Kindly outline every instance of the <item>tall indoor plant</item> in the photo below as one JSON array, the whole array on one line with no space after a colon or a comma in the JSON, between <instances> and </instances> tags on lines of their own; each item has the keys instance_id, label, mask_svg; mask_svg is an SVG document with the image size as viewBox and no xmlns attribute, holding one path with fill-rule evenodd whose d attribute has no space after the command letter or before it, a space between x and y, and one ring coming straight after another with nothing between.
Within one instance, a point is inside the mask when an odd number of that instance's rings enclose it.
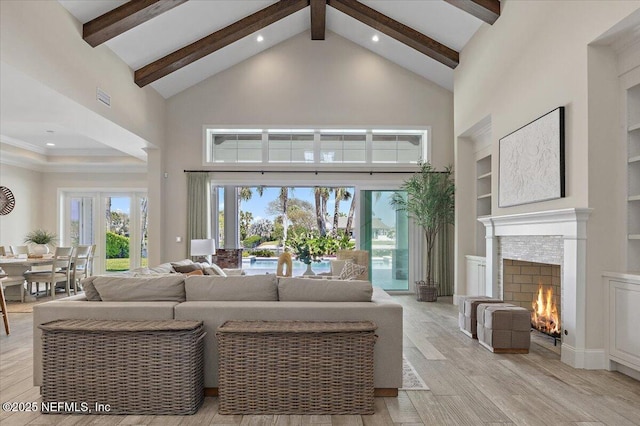
<instances>
[{"instance_id":1,"label":"tall indoor plant","mask_svg":"<svg viewBox=\"0 0 640 426\"><path fill-rule=\"evenodd\" d=\"M427 255L426 260L426 271L427 285L431 286L435 285L433 277L434 272L433 261L433 249L438 234L444 226L454 223L455 186L453 180L451 166L446 167L444 171L437 171L428 161L419 163L420 170L413 175L402 184L400 191L395 193L391 200L391 205L397 210L405 211L423 229L426 240Z\"/></svg>"}]
</instances>

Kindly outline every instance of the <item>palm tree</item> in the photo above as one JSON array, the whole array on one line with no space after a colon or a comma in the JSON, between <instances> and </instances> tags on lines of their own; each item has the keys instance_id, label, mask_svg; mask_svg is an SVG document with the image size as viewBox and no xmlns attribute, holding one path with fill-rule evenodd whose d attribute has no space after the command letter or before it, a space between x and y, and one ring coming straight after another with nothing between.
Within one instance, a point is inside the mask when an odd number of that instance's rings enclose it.
<instances>
[{"instance_id":1,"label":"palm tree","mask_svg":"<svg viewBox=\"0 0 640 426\"><path fill-rule=\"evenodd\" d=\"M337 237L338 229L338 225L340 202L343 201L348 201L352 196L350 192L345 188L339 187L341 188L334 188L335 200L334 212L333 219L333 225L332 234Z\"/></svg>"},{"instance_id":2,"label":"palm tree","mask_svg":"<svg viewBox=\"0 0 640 426\"><path fill-rule=\"evenodd\" d=\"M326 215L327 217L326 206L327 202L330 193L330 189L325 187L314 187L314 196L315 202L316 218L319 232L321 236L326 236Z\"/></svg>"},{"instance_id":3,"label":"palm tree","mask_svg":"<svg viewBox=\"0 0 640 426\"><path fill-rule=\"evenodd\" d=\"M289 189L293 190L293 188L285 187L280 188L279 198L282 208L283 233L283 239L282 244L284 248L287 240L288 222L288 214L287 216L289 193Z\"/></svg>"},{"instance_id":4,"label":"palm tree","mask_svg":"<svg viewBox=\"0 0 640 426\"><path fill-rule=\"evenodd\" d=\"M351 198L351 203L346 225L345 229L345 233L346 235L350 235L351 233L355 211L356 201L356 191L354 191L354 193Z\"/></svg>"}]
</instances>

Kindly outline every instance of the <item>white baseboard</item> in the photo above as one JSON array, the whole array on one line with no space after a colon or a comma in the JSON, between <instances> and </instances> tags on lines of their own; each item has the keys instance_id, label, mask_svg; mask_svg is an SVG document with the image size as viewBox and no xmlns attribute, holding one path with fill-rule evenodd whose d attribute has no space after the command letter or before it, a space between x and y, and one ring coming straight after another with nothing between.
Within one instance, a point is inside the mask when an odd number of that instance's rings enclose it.
<instances>
[{"instance_id":1,"label":"white baseboard","mask_svg":"<svg viewBox=\"0 0 640 426\"><path fill-rule=\"evenodd\" d=\"M565 343L562 344L561 359L562 362L576 368L592 370L596 370L607 369L604 349L581 349L579 350Z\"/></svg>"},{"instance_id":2,"label":"white baseboard","mask_svg":"<svg viewBox=\"0 0 640 426\"><path fill-rule=\"evenodd\" d=\"M615 371L617 371L628 376L633 378L636 380L640 381L640 371L631 368L619 363L615 362L612 363L615 365Z\"/></svg>"}]
</instances>

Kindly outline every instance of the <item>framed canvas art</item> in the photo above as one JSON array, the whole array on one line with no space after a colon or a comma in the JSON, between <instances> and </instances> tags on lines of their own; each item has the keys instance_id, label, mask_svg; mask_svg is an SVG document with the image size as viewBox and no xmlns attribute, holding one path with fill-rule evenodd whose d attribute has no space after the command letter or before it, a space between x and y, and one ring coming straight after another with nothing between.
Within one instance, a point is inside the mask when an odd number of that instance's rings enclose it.
<instances>
[{"instance_id":1,"label":"framed canvas art","mask_svg":"<svg viewBox=\"0 0 640 426\"><path fill-rule=\"evenodd\" d=\"M506 207L555 199L565 197L565 169L564 146L565 142L564 123L564 107L559 107L500 139L499 144L499 207Z\"/></svg>"}]
</instances>

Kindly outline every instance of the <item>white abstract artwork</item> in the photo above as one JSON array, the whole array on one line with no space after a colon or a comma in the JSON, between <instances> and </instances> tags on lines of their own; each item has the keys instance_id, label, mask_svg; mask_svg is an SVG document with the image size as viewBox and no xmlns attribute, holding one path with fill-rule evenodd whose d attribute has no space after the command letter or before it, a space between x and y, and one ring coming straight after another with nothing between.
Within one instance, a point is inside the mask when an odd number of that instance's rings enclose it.
<instances>
[{"instance_id":1,"label":"white abstract artwork","mask_svg":"<svg viewBox=\"0 0 640 426\"><path fill-rule=\"evenodd\" d=\"M499 207L506 207L554 199L564 197L564 107L560 107L502 138L499 143Z\"/></svg>"}]
</instances>

